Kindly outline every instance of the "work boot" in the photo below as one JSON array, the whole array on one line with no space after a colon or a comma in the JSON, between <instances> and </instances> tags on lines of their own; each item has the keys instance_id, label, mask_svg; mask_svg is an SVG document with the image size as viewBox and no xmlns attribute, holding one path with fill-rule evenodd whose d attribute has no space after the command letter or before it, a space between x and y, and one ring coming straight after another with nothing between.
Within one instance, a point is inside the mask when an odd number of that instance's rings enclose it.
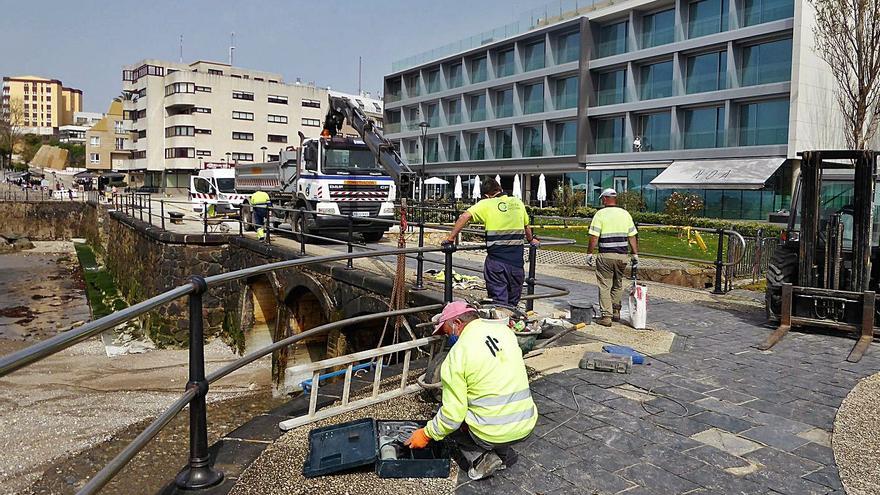
<instances>
[{"instance_id":1,"label":"work boot","mask_svg":"<svg viewBox=\"0 0 880 495\"><path fill-rule=\"evenodd\" d=\"M609 327L612 325L612 317L610 316L604 316L598 320L597 323L602 326Z\"/></svg>"},{"instance_id":2,"label":"work boot","mask_svg":"<svg viewBox=\"0 0 880 495\"><path fill-rule=\"evenodd\" d=\"M493 475L495 472L504 467L502 460L498 456L495 452L489 451L481 456L468 471L468 477L472 480L479 480L487 478Z\"/></svg>"},{"instance_id":3,"label":"work boot","mask_svg":"<svg viewBox=\"0 0 880 495\"><path fill-rule=\"evenodd\" d=\"M617 322L619 322L621 318L621 306L622 305L616 304L614 305L613 306L613 310L612 321Z\"/></svg>"}]
</instances>

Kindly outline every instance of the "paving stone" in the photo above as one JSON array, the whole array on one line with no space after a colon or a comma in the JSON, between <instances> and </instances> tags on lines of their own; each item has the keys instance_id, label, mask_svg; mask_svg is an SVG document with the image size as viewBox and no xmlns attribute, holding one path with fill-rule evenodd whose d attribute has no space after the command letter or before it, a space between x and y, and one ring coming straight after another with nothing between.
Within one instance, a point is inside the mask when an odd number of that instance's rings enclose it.
<instances>
[{"instance_id":1,"label":"paving stone","mask_svg":"<svg viewBox=\"0 0 880 495\"><path fill-rule=\"evenodd\" d=\"M756 397L729 389L730 388L721 388L706 393L706 395L735 404L742 404L757 399Z\"/></svg>"},{"instance_id":2,"label":"paving stone","mask_svg":"<svg viewBox=\"0 0 880 495\"><path fill-rule=\"evenodd\" d=\"M699 486L681 477L648 463L640 463L617 472L620 476L641 486L645 487L658 494L680 494L700 487Z\"/></svg>"},{"instance_id":3,"label":"paving stone","mask_svg":"<svg viewBox=\"0 0 880 495\"><path fill-rule=\"evenodd\" d=\"M495 476L475 482L469 482L466 474L459 471L459 478L461 484L455 490L456 495L493 495L501 493L508 495L525 495L530 493L519 486L519 482L512 481L502 476Z\"/></svg>"},{"instance_id":4,"label":"paving stone","mask_svg":"<svg viewBox=\"0 0 880 495\"><path fill-rule=\"evenodd\" d=\"M625 452L614 449L607 448L604 444L598 441L594 441L592 445L585 444L574 448L569 451L580 459L574 464L585 466L596 466L609 472L614 472L636 464L640 462L639 457L630 452Z\"/></svg>"},{"instance_id":5,"label":"paving stone","mask_svg":"<svg viewBox=\"0 0 880 495\"><path fill-rule=\"evenodd\" d=\"M766 447L759 450L746 454L744 457L757 462L769 469L795 477L799 477L822 468L822 464L770 447Z\"/></svg>"},{"instance_id":6,"label":"paving stone","mask_svg":"<svg viewBox=\"0 0 880 495\"><path fill-rule=\"evenodd\" d=\"M590 438L564 425L549 431L549 430L540 435L541 438L550 442L564 449L568 449L574 446L581 445L590 441Z\"/></svg>"},{"instance_id":7,"label":"paving stone","mask_svg":"<svg viewBox=\"0 0 880 495\"><path fill-rule=\"evenodd\" d=\"M713 428L692 436L691 438L695 440L706 444L733 455L739 456L762 448L760 444L725 431Z\"/></svg>"},{"instance_id":8,"label":"paving stone","mask_svg":"<svg viewBox=\"0 0 880 495\"><path fill-rule=\"evenodd\" d=\"M650 408L647 411L641 402L637 401L614 394L616 398L604 401L603 404L614 409L636 417L642 418L649 415ZM652 404L655 401L652 401L646 404Z\"/></svg>"},{"instance_id":9,"label":"paving stone","mask_svg":"<svg viewBox=\"0 0 880 495\"><path fill-rule=\"evenodd\" d=\"M658 445L648 445L641 451L641 459L672 473L677 475L681 475L685 472L700 468L707 464L702 461L677 451Z\"/></svg>"},{"instance_id":10,"label":"paving stone","mask_svg":"<svg viewBox=\"0 0 880 495\"><path fill-rule=\"evenodd\" d=\"M827 467L802 477L809 481L817 483L836 490L843 490L843 487L839 477L837 467Z\"/></svg>"},{"instance_id":11,"label":"paving stone","mask_svg":"<svg viewBox=\"0 0 880 495\"><path fill-rule=\"evenodd\" d=\"M741 432L740 436L787 451L791 451L801 446L805 445L809 441L801 437L780 431L770 426L760 426Z\"/></svg>"},{"instance_id":12,"label":"paving stone","mask_svg":"<svg viewBox=\"0 0 880 495\"><path fill-rule=\"evenodd\" d=\"M544 493L571 486L568 482L556 475L549 472L530 459L520 456L519 461L513 466L500 472L500 476L505 478L516 484L522 489L530 493Z\"/></svg>"},{"instance_id":13,"label":"paving stone","mask_svg":"<svg viewBox=\"0 0 880 495\"><path fill-rule=\"evenodd\" d=\"M750 462L742 458L708 445L705 445L683 452L688 456L692 457L701 461L720 470L731 468L738 468L748 466Z\"/></svg>"},{"instance_id":14,"label":"paving stone","mask_svg":"<svg viewBox=\"0 0 880 495\"><path fill-rule=\"evenodd\" d=\"M827 466L835 465L835 461L832 449L828 447L814 443L809 443L792 451L792 454L802 458L808 459Z\"/></svg>"},{"instance_id":15,"label":"paving stone","mask_svg":"<svg viewBox=\"0 0 880 495\"><path fill-rule=\"evenodd\" d=\"M831 489L823 485L797 477L771 470L766 469L762 469L752 473L745 475L744 478L751 481L785 495L826 495Z\"/></svg>"},{"instance_id":16,"label":"paving stone","mask_svg":"<svg viewBox=\"0 0 880 495\"><path fill-rule=\"evenodd\" d=\"M272 415L261 415L253 418L227 435L225 437L233 439L249 440L273 442L277 439L284 433L277 424L288 418Z\"/></svg>"},{"instance_id":17,"label":"paving stone","mask_svg":"<svg viewBox=\"0 0 880 495\"><path fill-rule=\"evenodd\" d=\"M604 470L589 466L570 465L556 471L554 473L571 483L580 489L582 493L592 493L597 490L600 493L616 493L635 486L635 484L617 475Z\"/></svg>"},{"instance_id":18,"label":"paving stone","mask_svg":"<svg viewBox=\"0 0 880 495\"><path fill-rule=\"evenodd\" d=\"M704 423L722 430L728 431L733 433L737 433L756 426L755 424L747 421L712 411L706 411L689 417L693 420Z\"/></svg>"},{"instance_id":19,"label":"paving stone","mask_svg":"<svg viewBox=\"0 0 880 495\"><path fill-rule=\"evenodd\" d=\"M586 435L605 444L607 446L625 452L637 452L650 442L641 438L625 432L618 428L611 426L607 426L588 431Z\"/></svg>"},{"instance_id":20,"label":"paving stone","mask_svg":"<svg viewBox=\"0 0 880 495\"><path fill-rule=\"evenodd\" d=\"M604 425L610 425L631 433L639 430L644 423L644 420L617 410L610 409L593 415L592 418L599 421Z\"/></svg>"},{"instance_id":21,"label":"paving stone","mask_svg":"<svg viewBox=\"0 0 880 495\"><path fill-rule=\"evenodd\" d=\"M694 402L706 397L706 395L675 385L670 385L668 386L658 387L652 390L652 393L663 396L669 397L686 402Z\"/></svg>"},{"instance_id":22,"label":"paving stone","mask_svg":"<svg viewBox=\"0 0 880 495\"><path fill-rule=\"evenodd\" d=\"M597 402L605 402L607 401L621 398L620 394L615 393L609 389L603 388L595 385L585 384L575 389L575 393L580 396L588 398Z\"/></svg>"},{"instance_id":23,"label":"paving stone","mask_svg":"<svg viewBox=\"0 0 880 495\"><path fill-rule=\"evenodd\" d=\"M554 470L572 463L580 461L576 456L546 440L537 438L533 440L519 451L521 456L525 456L539 464L545 469Z\"/></svg>"},{"instance_id":24,"label":"paving stone","mask_svg":"<svg viewBox=\"0 0 880 495\"><path fill-rule=\"evenodd\" d=\"M700 432L705 431L711 428L710 426L684 417L676 417L648 416L648 420L667 429L671 430L681 435L689 437Z\"/></svg>"},{"instance_id":25,"label":"paving stone","mask_svg":"<svg viewBox=\"0 0 880 495\"><path fill-rule=\"evenodd\" d=\"M796 435L813 443L821 445L830 448L832 436L831 432L818 428L812 430L800 433Z\"/></svg>"},{"instance_id":26,"label":"paving stone","mask_svg":"<svg viewBox=\"0 0 880 495\"><path fill-rule=\"evenodd\" d=\"M685 473L682 476L687 479L706 489L713 490L717 493L724 494L750 495L764 494L767 492L766 488L756 483L730 474L724 471L707 466L699 468Z\"/></svg>"}]
</instances>

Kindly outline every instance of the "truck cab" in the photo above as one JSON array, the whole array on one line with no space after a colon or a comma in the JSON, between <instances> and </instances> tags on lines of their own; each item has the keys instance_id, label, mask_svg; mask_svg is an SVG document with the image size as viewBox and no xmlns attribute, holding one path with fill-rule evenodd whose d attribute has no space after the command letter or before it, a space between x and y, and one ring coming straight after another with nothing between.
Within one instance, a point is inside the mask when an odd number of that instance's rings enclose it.
<instances>
[{"instance_id":1,"label":"truck cab","mask_svg":"<svg viewBox=\"0 0 880 495\"><path fill-rule=\"evenodd\" d=\"M235 172L233 168L203 169L196 175L190 177L189 198L194 212L201 213L205 207L212 205L220 212L236 210L247 196L237 193L235 186Z\"/></svg>"}]
</instances>

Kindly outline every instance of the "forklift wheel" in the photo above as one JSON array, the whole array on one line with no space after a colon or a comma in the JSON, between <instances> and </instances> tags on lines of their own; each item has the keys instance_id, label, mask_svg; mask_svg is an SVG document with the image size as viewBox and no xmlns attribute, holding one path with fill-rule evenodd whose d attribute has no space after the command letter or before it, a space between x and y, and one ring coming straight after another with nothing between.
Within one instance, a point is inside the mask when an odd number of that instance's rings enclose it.
<instances>
[{"instance_id":1,"label":"forklift wheel","mask_svg":"<svg viewBox=\"0 0 880 495\"><path fill-rule=\"evenodd\" d=\"M779 315L781 311L781 288L784 283L796 283L798 272L798 254L797 245L792 246L788 245L781 245L776 248L771 258L766 274L767 285L765 293L765 308L768 320L775 322L779 320Z\"/></svg>"}]
</instances>

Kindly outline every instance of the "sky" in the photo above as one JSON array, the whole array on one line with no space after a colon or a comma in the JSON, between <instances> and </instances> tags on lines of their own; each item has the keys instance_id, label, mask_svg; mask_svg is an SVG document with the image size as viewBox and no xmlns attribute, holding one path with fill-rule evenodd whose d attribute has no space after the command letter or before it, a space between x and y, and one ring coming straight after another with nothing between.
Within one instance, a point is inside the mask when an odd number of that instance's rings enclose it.
<instances>
[{"instance_id":1,"label":"sky","mask_svg":"<svg viewBox=\"0 0 880 495\"><path fill-rule=\"evenodd\" d=\"M122 87L122 67L147 58L179 61L179 35L184 37L183 61L208 60L227 62L231 31L235 33L235 66L280 73L291 84L296 78L349 93L358 91L358 56L363 57L362 89L376 94L382 91L383 76L391 72L392 62L517 20L524 12L546 5L549 0L364 0L307 2L298 0L139 0L41 0L37 2L0 0L0 76L34 75L62 80L65 86L84 90L84 111L104 112Z\"/></svg>"}]
</instances>

